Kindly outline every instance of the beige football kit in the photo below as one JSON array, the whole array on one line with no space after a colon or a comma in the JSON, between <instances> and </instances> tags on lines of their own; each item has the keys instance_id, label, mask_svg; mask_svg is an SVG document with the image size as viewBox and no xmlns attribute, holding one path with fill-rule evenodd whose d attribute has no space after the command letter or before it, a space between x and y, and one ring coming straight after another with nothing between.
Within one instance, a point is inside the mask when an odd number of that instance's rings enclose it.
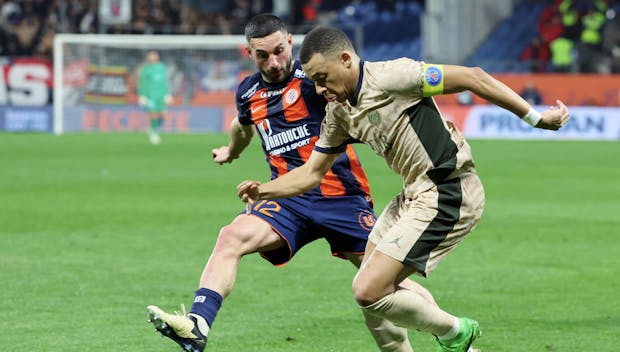
<instances>
[{"instance_id":1,"label":"beige football kit","mask_svg":"<svg viewBox=\"0 0 620 352\"><path fill-rule=\"evenodd\" d=\"M379 62L360 61L360 74L355 101L335 102L328 104L319 139L315 145L315 150L325 153L342 152L348 143L361 142L369 145L377 154L383 157L389 166L403 178L403 189L387 206L379 217L369 237L379 251L413 268L422 276L427 276L474 228L482 215L484 204L484 190L475 169L470 146L452 122L443 119L432 96L443 92L443 67L405 58Z\"/></svg>"}]
</instances>

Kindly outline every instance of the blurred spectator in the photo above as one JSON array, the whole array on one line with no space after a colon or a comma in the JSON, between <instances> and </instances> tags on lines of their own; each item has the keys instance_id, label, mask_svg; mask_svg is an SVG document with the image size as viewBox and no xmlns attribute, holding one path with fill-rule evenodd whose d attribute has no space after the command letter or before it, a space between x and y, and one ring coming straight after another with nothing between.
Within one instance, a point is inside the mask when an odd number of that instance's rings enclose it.
<instances>
[{"instance_id":1,"label":"blurred spectator","mask_svg":"<svg viewBox=\"0 0 620 352\"><path fill-rule=\"evenodd\" d=\"M230 14L232 27L235 32L240 34L242 33L242 29L250 18L252 17L252 10L251 5L249 0L234 0L233 8Z\"/></svg>"},{"instance_id":2,"label":"blurred spectator","mask_svg":"<svg viewBox=\"0 0 620 352\"><path fill-rule=\"evenodd\" d=\"M620 73L620 14L613 13L614 17L608 22L603 31L602 40L603 51L608 61L607 63L608 67L608 72L613 73Z\"/></svg>"},{"instance_id":3,"label":"blurred spectator","mask_svg":"<svg viewBox=\"0 0 620 352\"><path fill-rule=\"evenodd\" d=\"M551 70L554 72L568 72L572 71L574 63L574 43L572 39L562 36L555 39L550 43L551 57Z\"/></svg>"},{"instance_id":4,"label":"blurred spectator","mask_svg":"<svg viewBox=\"0 0 620 352\"><path fill-rule=\"evenodd\" d=\"M535 37L530 44L523 53L519 56L519 60L529 62L530 72L545 72L549 61L551 58L551 54L548 43L543 43L539 37Z\"/></svg>"},{"instance_id":5,"label":"blurred spectator","mask_svg":"<svg viewBox=\"0 0 620 352\"><path fill-rule=\"evenodd\" d=\"M540 93L537 89L533 81L531 79L527 81L526 82L523 89L520 94L530 105L541 105L543 101L542 97Z\"/></svg>"},{"instance_id":6,"label":"blurred spectator","mask_svg":"<svg viewBox=\"0 0 620 352\"><path fill-rule=\"evenodd\" d=\"M16 56L31 56L35 54L35 50L38 45L39 40L42 30L41 21L31 5L27 5L26 9L14 2L9 1L4 3L0 11L1 17L1 28L3 32L3 50L5 55Z\"/></svg>"},{"instance_id":7,"label":"blurred spectator","mask_svg":"<svg viewBox=\"0 0 620 352\"><path fill-rule=\"evenodd\" d=\"M562 23L562 19L561 15L554 6L551 7L550 17L543 16L539 19L538 28L540 37L542 42L547 44L558 37L563 34L565 29Z\"/></svg>"},{"instance_id":8,"label":"blurred spectator","mask_svg":"<svg viewBox=\"0 0 620 352\"><path fill-rule=\"evenodd\" d=\"M578 38L581 31L579 17L579 13L575 5L573 0L563 0L559 2L558 9L561 15L563 27L565 28L564 35L566 38L574 40Z\"/></svg>"},{"instance_id":9,"label":"blurred spectator","mask_svg":"<svg viewBox=\"0 0 620 352\"><path fill-rule=\"evenodd\" d=\"M595 7L593 5L582 18L582 31L580 36L581 44L579 48L579 68L581 72L596 72L597 68L602 55L601 49L602 47L602 28L606 21L606 16Z\"/></svg>"}]
</instances>

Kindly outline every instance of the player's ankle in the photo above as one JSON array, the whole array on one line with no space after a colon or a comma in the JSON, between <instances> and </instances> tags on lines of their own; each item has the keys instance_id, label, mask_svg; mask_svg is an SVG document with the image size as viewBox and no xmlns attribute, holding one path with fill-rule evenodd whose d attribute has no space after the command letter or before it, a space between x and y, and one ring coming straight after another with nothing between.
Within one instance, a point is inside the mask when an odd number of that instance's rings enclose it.
<instances>
[{"instance_id":1,"label":"player's ankle","mask_svg":"<svg viewBox=\"0 0 620 352\"><path fill-rule=\"evenodd\" d=\"M463 333L464 328L465 328L458 318L454 318L454 321L450 329L445 333L439 336L437 336L438 339L445 342L450 342L455 340L459 338Z\"/></svg>"}]
</instances>

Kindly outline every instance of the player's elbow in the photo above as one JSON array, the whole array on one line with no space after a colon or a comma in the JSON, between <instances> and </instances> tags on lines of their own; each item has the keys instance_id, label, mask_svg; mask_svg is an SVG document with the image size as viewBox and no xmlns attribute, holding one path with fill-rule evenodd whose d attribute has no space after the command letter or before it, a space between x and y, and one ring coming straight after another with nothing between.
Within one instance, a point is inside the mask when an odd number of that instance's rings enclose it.
<instances>
[{"instance_id":1,"label":"player's elbow","mask_svg":"<svg viewBox=\"0 0 620 352\"><path fill-rule=\"evenodd\" d=\"M494 78L483 69L479 67L466 67L461 73L458 79L459 84L455 84L457 89L453 89L452 93L468 90L481 97L485 98L489 96L495 88L494 87Z\"/></svg>"},{"instance_id":2,"label":"player's elbow","mask_svg":"<svg viewBox=\"0 0 620 352\"><path fill-rule=\"evenodd\" d=\"M484 90L485 88L490 86L493 79L485 70L479 67L471 67L469 71L469 79L473 86L470 90L476 91L480 90Z\"/></svg>"}]
</instances>

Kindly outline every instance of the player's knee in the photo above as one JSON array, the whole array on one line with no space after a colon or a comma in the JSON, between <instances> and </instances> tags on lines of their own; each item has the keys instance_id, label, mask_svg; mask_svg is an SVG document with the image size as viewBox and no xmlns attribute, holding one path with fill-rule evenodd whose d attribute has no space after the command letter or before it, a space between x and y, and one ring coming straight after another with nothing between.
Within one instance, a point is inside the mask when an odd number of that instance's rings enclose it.
<instances>
[{"instance_id":1,"label":"player's knee","mask_svg":"<svg viewBox=\"0 0 620 352\"><path fill-rule=\"evenodd\" d=\"M376 302L386 295L383 291L378 289L373 283L368 281L357 275L353 281L352 288L354 297L357 302L361 307L365 307L372 304Z\"/></svg>"}]
</instances>

